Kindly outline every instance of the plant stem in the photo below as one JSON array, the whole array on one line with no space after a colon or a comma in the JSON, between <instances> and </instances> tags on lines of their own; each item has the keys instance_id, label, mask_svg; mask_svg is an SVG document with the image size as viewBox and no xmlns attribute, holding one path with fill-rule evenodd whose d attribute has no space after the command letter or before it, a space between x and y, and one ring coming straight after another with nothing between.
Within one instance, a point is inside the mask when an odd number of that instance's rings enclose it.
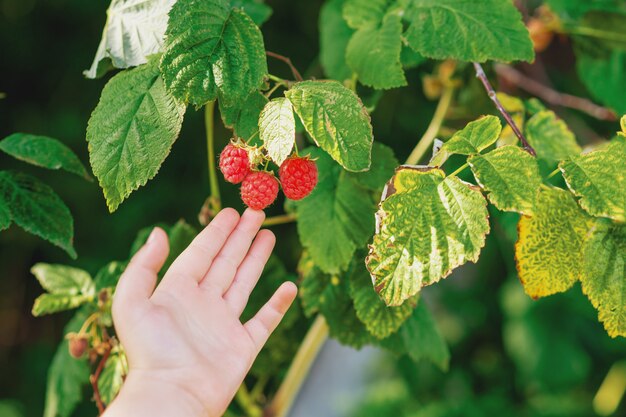
<instances>
[{"instance_id":1,"label":"plant stem","mask_svg":"<svg viewBox=\"0 0 626 417\"><path fill-rule=\"evenodd\" d=\"M284 224L290 223L296 221L297 217L293 214L286 214L282 215L266 218L262 225L264 227L265 227Z\"/></svg>"},{"instance_id":2,"label":"plant stem","mask_svg":"<svg viewBox=\"0 0 626 417\"><path fill-rule=\"evenodd\" d=\"M409 156L406 161L406 165L417 165L424 155L431 147L434 140L444 120L453 98L454 87L450 85L445 87L432 119L426 131Z\"/></svg>"},{"instance_id":3,"label":"plant stem","mask_svg":"<svg viewBox=\"0 0 626 417\"><path fill-rule=\"evenodd\" d=\"M240 386L236 393L235 397L238 404L244 411L247 417L262 417L263 412L260 406L256 404L254 400L250 395L244 381Z\"/></svg>"},{"instance_id":4,"label":"plant stem","mask_svg":"<svg viewBox=\"0 0 626 417\"><path fill-rule=\"evenodd\" d=\"M265 410L264 417L285 417L288 413L300 389L303 382L328 334L328 327L322 315L318 315L311 326L297 352L285 377L272 401Z\"/></svg>"},{"instance_id":5,"label":"plant stem","mask_svg":"<svg viewBox=\"0 0 626 417\"><path fill-rule=\"evenodd\" d=\"M210 195L215 213L221 209L221 200L216 165L216 159L214 143L214 113L215 101L211 101L205 105L205 123L207 147L208 165L208 169L210 188Z\"/></svg>"},{"instance_id":6,"label":"plant stem","mask_svg":"<svg viewBox=\"0 0 626 417\"><path fill-rule=\"evenodd\" d=\"M533 156L536 156L536 152L528 142L510 115L502 105L499 100L495 91L489 81L482 67L479 63L474 62L473 64L476 72L476 77L479 78L488 94L489 97L495 105L498 110L507 122L520 141L524 149Z\"/></svg>"},{"instance_id":7,"label":"plant stem","mask_svg":"<svg viewBox=\"0 0 626 417\"><path fill-rule=\"evenodd\" d=\"M267 78L286 87L287 88L289 88L291 83L288 81L276 76L272 74L267 74Z\"/></svg>"},{"instance_id":8,"label":"plant stem","mask_svg":"<svg viewBox=\"0 0 626 417\"><path fill-rule=\"evenodd\" d=\"M464 164L456 170L447 176L456 176L470 165L467 162Z\"/></svg>"},{"instance_id":9,"label":"plant stem","mask_svg":"<svg viewBox=\"0 0 626 417\"><path fill-rule=\"evenodd\" d=\"M558 168L556 169L549 174L546 178L546 180L548 180L552 178L559 173L560 173L560 169Z\"/></svg>"},{"instance_id":10,"label":"plant stem","mask_svg":"<svg viewBox=\"0 0 626 417\"><path fill-rule=\"evenodd\" d=\"M94 373L89 378L92 388L94 392L94 399L96 403L97 407L99 411L99 415L103 414L107 406L103 402L100 393L98 385L98 380L103 370L105 364L111 353L112 347L110 344L105 351Z\"/></svg>"},{"instance_id":11,"label":"plant stem","mask_svg":"<svg viewBox=\"0 0 626 417\"><path fill-rule=\"evenodd\" d=\"M289 67L296 81L302 81L303 79L300 73L295 67L290 59L290 58L270 51L266 51L266 55L273 58L280 60L286 63Z\"/></svg>"}]
</instances>

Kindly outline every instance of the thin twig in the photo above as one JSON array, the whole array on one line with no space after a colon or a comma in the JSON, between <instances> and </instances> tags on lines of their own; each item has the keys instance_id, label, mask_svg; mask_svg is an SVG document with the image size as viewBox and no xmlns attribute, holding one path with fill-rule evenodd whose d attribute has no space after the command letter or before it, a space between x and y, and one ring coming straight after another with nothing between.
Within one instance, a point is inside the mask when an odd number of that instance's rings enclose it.
<instances>
[{"instance_id":1,"label":"thin twig","mask_svg":"<svg viewBox=\"0 0 626 417\"><path fill-rule=\"evenodd\" d=\"M103 370L105 364L112 350L112 346L109 344L100 361L93 375L90 375L90 380L94 393L94 397L100 416L104 413L106 407L102 400L99 390L98 384L98 380Z\"/></svg>"},{"instance_id":2,"label":"thin twig","mask_svg":"<svg viewBox=\"0 0 626 417\"><path fill-rule=\"evenodd\" d=\"M273 58L280 60L284 62L289 66L294 77L296 81L303 81L303 79L301 75L297 69L296 69L291 60L287 57L270 51L266 51L266 55Z\"/></svg>"},{"instance_id":3,"label":"thin twig","mask_svg":"<svg viewBox=\"0 0 626 417\"><path fill-rule=\"evenodd\" d=\"M476 73L476 77L479 78L488 94L489 98L492 100L498 110L502 115L520 141L524 149L533 156L536 156L536 152L519 129L518 127L510 115L502 105L497 97L496 93L489 81L481 65L477 62L473 63Z\"/></svg>"},{"instance_id":4,"label":"thin twig","mask_svg":"<svg viewBox=\"0 0 626 417\"><path fill-rule=\"evenodd\" d=\"M266 218L262 225L263 227L267 227L276 225L280 225L290 223L296 221L297 217L293 214L283 214L285 215L280 215Z\"/></svg>"},{"instance_id":5,"label":"thin twig","mask_svg":"<svg viewBox=\"0 0 626 417\"><path fill-rule=\"evenodd\" d=\"M575 109L585 113L599 120L613 121L617 120L617 116L612 110L598 105L587 99L559 92L529 77L511 66L496 63L495 68L496 73L501 77L512 83L531 94L540 98L546 102L553 105Z\"/></svg>"}]
</instances>

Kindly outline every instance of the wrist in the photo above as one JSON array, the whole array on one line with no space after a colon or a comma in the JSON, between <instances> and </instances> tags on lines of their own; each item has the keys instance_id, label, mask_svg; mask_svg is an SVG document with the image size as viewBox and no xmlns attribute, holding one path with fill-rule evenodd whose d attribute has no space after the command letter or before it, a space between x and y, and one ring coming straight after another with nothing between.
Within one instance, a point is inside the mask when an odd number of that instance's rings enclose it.
<instances>
[{"instance_id":1,"label":"wrist","mask_svg":"<svg viewBox=\"0 0 626 417\"><path fill-rule=\"evenodd\" d=\"M122 417L137 416L166 417L178 416L195 417L219 417L208 410L199 398L173 381L168 380L153 374L148 375L138 369L130 372L125 381L120 392L116 398L105 411L104 417Z\"/></svg>"}]
</instances>

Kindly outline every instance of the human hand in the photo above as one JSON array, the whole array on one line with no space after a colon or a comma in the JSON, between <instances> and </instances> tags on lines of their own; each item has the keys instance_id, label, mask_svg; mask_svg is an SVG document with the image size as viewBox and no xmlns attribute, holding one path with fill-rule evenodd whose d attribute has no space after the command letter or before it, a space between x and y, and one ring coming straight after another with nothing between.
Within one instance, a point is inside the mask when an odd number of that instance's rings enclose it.
<instances>
[{"instance_id":1,"label":"human hand","mask_svg":"<svg viewBox=\"0 0 626 417\"><path fill-rule=\"evenodd\" d=\"M113 315L116 331L128 357L129 373L119 395L105 413L106 417L129 416L221 416L234 396L257 355L295 298L297 290L293 283L285 282L251 320L242 325L239 318L274 246L275 238L272 232L259 229L264 219L264 212L247 209L241 218L234 209L223 209L173 263L156 289L157 274L167 258L169 247L166 232L156 227L146 243L132 259L118 284L113 301Z\"/></svg>"}]
</instances>

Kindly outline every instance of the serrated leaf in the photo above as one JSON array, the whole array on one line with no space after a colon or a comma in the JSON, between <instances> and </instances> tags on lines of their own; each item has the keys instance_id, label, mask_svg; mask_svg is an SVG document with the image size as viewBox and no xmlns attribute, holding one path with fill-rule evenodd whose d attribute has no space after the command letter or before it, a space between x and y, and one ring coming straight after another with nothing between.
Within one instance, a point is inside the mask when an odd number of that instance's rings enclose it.
<instances>
[{"instance_id":1,"label":"serrated leaf","mask_svg":"<svg viewBox=\"0 0 626 417\"><path fill-rule=\"evenodd\" d=\"M367 26L377 25L381 22L389 7L395 1L391 0L345 0L343 8L343 16L350 28L358 29Z\"/></svg>"},{"instance_id":2,"label":"serrated leaf","mask_svg":"<svg viewBox=\"0 0 626 417\"><path fill-rule=\"evenodd\" d=\"M82 163L71 149L56 139L43 136L21 133L15 133L0 141L0 150L18 159L33 165L54 170L62 169L66 171L91 180L91 177Z\"/></svg>"},{"instance_id":3,"label":"serrated leaf","mask_svg":"<svg viewBox=\"0 0 626 417\"><path fill-rule=\"evenodd\" d=\"M251 18L239 9L231 9L229 2L225 0L178 0L170 12L170 20L166 34L165 51L162 57L160 68L168 90L176 97L199 107L219 97L228 104L243 100L260 87L267 72L267 64L262 34Z\"/></svg>"},{"instance_id":4,"label":"serrated leaf","mask_svg":"<svg viewBox=\"0 0 626 417\"><path fill-rule=\"evenodd\" d=\"M369 114L356 94L337 81L305 81L296 84L284 94L290 101L308 133L318 145L347 170L356 172L369 170L371 162L371 151L373 140L373 134Z\"/></svg>"},{"instance_id":5,"label":"serrated leaf","mask_svg":"<svg viewBox=\"0 0 626 417\"><path fill-rule=\"evenodd\" d=\"M403 28L400 14L392 12L385 16L380 26L366 26L358 30L352 37L347 45L346 58L348 65L357 75L360 82L365 85L378 89L389 89L407 85L401 61L402 39L401 39Z\"/></svg>"},{"instance_id":6,"label":"serrated leaf","mask_svg":"<svg viewBox=\"0 0 626 417\"><path fill-rule=\"evenodd\" d=\"M98 379L98 388L102 401L107 405L111 404L119 392L123 384L124 379L128 372L128 367L124 352L120 350L118 345L115 351L111 353Z\"/></svg>"},{"instance_id":7,"label":"serrated leaf","mask_svg":"<svg viewBox=\"0 0 626 417\"><path fill-rule=\"evenodd\" d=\"M355 180L364 187L375 192L381 192L387 182L393 175L395 169L399 164L391 148L378 142L374 142L372 149L372 164L368 171L360 173L349 173L349 176Z\"/></svg>"},{"instance_id":8,"label":"serrated leaf","mask_svg":"<svg viewBox=\"0 0 626 417\"><path fill-rule=\"evenodd\" d=\"M571 156L579 154L582 150L577 143L574 134L570 131L565 122L558 118L554 112L547 110L537 113L528 120L525 131L528 142L535 149L538 158L551 162L557 162L566 159Z\"/></svg>"},{"instance_id":9,"label":"serrated leaf","mask_svg":"<svg viewBox=\"0 0 626 417\"><path fill-rule=\"evenodd\" d=\"M604 325L607 332L611 337L626 336L626 306L625 302L626 288L626 226L613 224L600 218L596 222L593 232L584 245L583 254L583 272L581 277L582 289L599 313L599 319Z\"/></svg>"},{"instance_id":10,"label":"serrated leaf","mask_svg":"<svg viewBox=\"0 0 626 417\"><path fill-rule=\"evenodd\" d=\"M609 106L619 113L626 113L626 105L623 95L623 91L626 91L626 51L612 50L602 54L593 54L585 51L577 53L577 60L576 65L577 71L581 79L593 97L608 106Z\"/></svg>"},{"instance_id":11,"label":"serrated leaf","mask_svg":"<svg viewBox=\"0 0 626 417\"><path fill-rule=\"evenodd\" d=\"M264 144L270 158L279 166L280 166L285 159L291 155L295 142L295 121L292 104L288 99L281 97L273 100L266 104L260 114L258 122L259 130L259 135Z\"/></svg>"},{"instance_id":12,"label":"serrated leaf","mask_svg":"<svg viewBox=\"0 0 626 417\"><path fill-rule=\"evenodd\" d=\"M260 26L268 20L272 14L272 8L266 4L261 1L255 0L230 0L231 6L235 8L241 8L254 22L258 26Z\"/></svg>"},{"instance_id":13,"label":"serrated leaf","mask_svg":"<svg viewBox=\"0 0 626 417\"><path fill-rule=\"evenodd\" d=\"M518 225L518 231L519 237L515 247L515 253L519 277L524 287L525 292L532 298L542 297L565 291L571 287L581 276L581 249L589 229L591 218L579 207L570 193L564 190L556 188L541 189L537 197L533 216L523 216Z\"/></svg>"},{"instance_id":14,"label":"serrated leaf","mask_svg":"<svg viewBox=\"0 0 626 417\"><path fill-rule=\"evenodd\" d=\"M422 299L413 310L409 318L405 321L400 330L407 354L416 362L425 359L429 360L435 364L443 371L448 370L450 357L450 353L447 344L441 335L431 314Z\"/></svg>"},{"instance_id":15,"label":"serrated leaf","mask_svg":"<svg viewBox=\"0 0 626 417\"><path fill-rule=\"evenodd\" d=\"M620 222L626 221L626 166L626 140L622 138L617 138L605 148L581 155L575 156L559 164L560 169L570 190L579 198L579 205L592 216L610 218Z\"/></svg>"},{"instance_id":16,"label":"serrated leaf","mask_svg":"<svg viewBox=\"0 0 626 417\"><path fill-rule=\"evenodd\" d=\"M168 12L176 0L112 0L107 12L107 18L100 43L93 62L89 70L84 71L84 75L88 78L98 78L108 71L112 66L116 68L126 68L143 64L147 62L147 57L160 52L163 45L163 39L168 20Z\"/></svg>"},{"instance_id":17,"label":"serrated leaf","mask_svg":"<svg viewBox=\"0 0 626 417\"><path fill-rule=\"evenodd\" d=\"M241 102L232 103L232 105L228 105L219 100L220 115L225 126L232 129L235 136L247 140L257 134L259 129L258 124L260 114L264 106L268 103L268 99L260 91L255 91L246 99Z\"/></svg>"},{"instance_id":18,"label":"serrated leaf","mask_svg":"<svg viewBox=\"0 0 626 417\"><path fill-rule=\"evenodd\" d=\"M488 60L507 61L522 60L530 62L534 59L533 45L528 32L522 21L520 14L510 0L482 0L478 2L469 2L465 0L413 0L406 13L406 17L410 24L405 34L406 39L411 47L425 56L436 59L454 59L466 61L484 62Z\"/></svg>"},{"instance_id":19,"label":"serrated leaf","mask_svg":"<svg viewBox=\"0 0 626 417\"><path fill-rule=\"evenodd\" d=\"M512 211L528 215L532 214L536 195L542 181L536 159L523 149L513 145L507 145L484 154L478 154L468 158L468 162L478 183L487 193L489 200L499 209L505 211Z\"/></svg>"},{"instance_id":20,"label":"serrated leaf","mask_svg":"<svg viewBox=\"0 0 626 417\"><path fill-rule=\"evenodd\" d=\"M57 194L49 187L35 178L25 174L9 171L0 171L0 207L2 207L0 215L0 229L8 227L8 218L17 225L26 231L42 238L65 250L72 258L76 258L76 253L73 247L73 219L69 210Z\"/></svg>"},{"instance_id":21,"label":"serrated leaf","mask_svg":"<svg viewBox=\"0 0 626 417\"><path fill-rule=\"evenodd\" d=\"M58 347L48 371L46 389L44 417L70 417L76 407L83 400L83 386L89 383L90 368L86 358L80 359L75 359L69 355L68 340L63 340ZM70 332L77 332L92 311L91 305L86 305L77 312L67 325L64 331L66 334Z\"/></svg>"},{"instance_id":22,"label":"serrated leaf","mask_svg":"<svg viewBox=\"0 0 626 417\"><path fill-rule=\"evenodd\" d=\"M121 202L137 189L155 176L179 134L185 110L185 106L168 93L159 73L157 59L153 59L148 64L116 74L104 87L100 100L89 121L87 131L91 166L104 192L108 207L111 212L115 211Z\"/></svg>"},{"instance_id":23,"label":"serrated leaf","mask_svg":"<svg viewBox=\"0 0 626 417\"><path fill-rule=\"evenodd\" d=\"M298 286L298 295L301 301L304 314L308 317L311 317L318 312L320 303L323 302L325 292L330 284L332 279L330 275L322 273L320 269L316 267L315 263L305 250L301 257L297 267L300 279Z\"/></svg>"},{"instance_id":24,"label":"serrated leaf","mask_svg":"<svg viewBox=\"0 0 626 417\"><path fill-rule=\"evenodd\" d=\"M65 294L69 295L82 294L94 294L94 282L89 273L81 269L76 268L64 265L58 265L39 263L31 267L31 272L37 279L43 288L48 292L54 294Z\"/></svg>"},{"instance_id":25,"label":"serrated leaf","mask_svg":"<svg viewBox=\"0 0 626 417\"><path fill-rule=\"evenodd\" d=\"M523 130L526 120L526 109L523 101L517 97L511 96L501 92L497 92L497 97L503 106L509 113L513 120L520 130ZM497 146L514 145L519 143L519 140L509 125L506 123L497 142Z\"/></svg>"},{"instance_id":26,"label":"serrated leaf","mask_svg":"<svg viewBox=\"0 0 626 417\"><path fill-rule=\"evenodd\" d=\"M352 272L349 277L349 294L353 301L356 314L359 319L365 326L368 332L379 339L384 339L397 331L409 317L413 311L417 302L417 299L404 303L400 306L394 307L387 306L383 300L379 297L373 287L371 278L362 260L356 262Z\"/></svg>"},{"instance_id":27,"label":"serrated leaf","mask_svg":"<svg viewBox=\"0 0 626 417\"><path fill-rule=\"evenodd\" d=\"M348 66L346 62L346 50L348 43L354 32L347 24L343 18L342 11L344 0L331 0L324 3L320 11L319 25L320 41L320 63L324 69L324 73L330 78L341 81L351 78L352 71Z\"/></svg>"},{"instance_id":28,"label":"serrated leaf","mask_svg":"<svg viewBox=\"0 0 626 417\"><path fill-rule=\"evenodd\" d=\"M501 132L502 126L500 120L494 116L484 116L469 123L461 130L455 133L448 141L444 143L440 150L434 155L429 164L432 166L441 166L452 154L470 155L479 153L496 142Z\"/></svg>"},{"instance_id":29,"label":"serrated leaf","mask_svg":"<svg viewBox=\"0 0 626 417\"><path fill-rule=\"evenodd\" d=\"M92 300L94 295L74 294L43 294L35 299L31 313L36 317L68 310L74 309Z\"/></svg>"},{"instance_id":30,"label":"serrated leaf","mask_svg":"<svg viewBox=\"0 0 626 417\"><path fill-rule=\"evenodd\" d=\"M347 268L357 248L364 246L374 230L374 221L373 216L375 208L369 196L369 192L350 177L325 153L317 148L312 148L306 153L317 160L319 175L318 184L310 196L296 203L297 225L301 243L305 247L316 264L323 272L332 273L338 273ZM328 232L332 230L333 238L328 240Z\"/></svg>"},{"instance_id":31,"label":"serrated leaf","mask_svg":"<svg viewBox=\"0 0 626 417\"><path fill-rule=\"evenodd\" d=\"M443 171L433 168L419 168L402 166L388 184L376 216L377 228L367 261L367 265L374 281L375 288L388 305L399 305L405 300L419 292L422 287L434 283L447 276L455 268L467 262L477 260L489 229L488 214L485 200L478 188L453 177L446 178Z\"/></svg>"}]
</instances>

